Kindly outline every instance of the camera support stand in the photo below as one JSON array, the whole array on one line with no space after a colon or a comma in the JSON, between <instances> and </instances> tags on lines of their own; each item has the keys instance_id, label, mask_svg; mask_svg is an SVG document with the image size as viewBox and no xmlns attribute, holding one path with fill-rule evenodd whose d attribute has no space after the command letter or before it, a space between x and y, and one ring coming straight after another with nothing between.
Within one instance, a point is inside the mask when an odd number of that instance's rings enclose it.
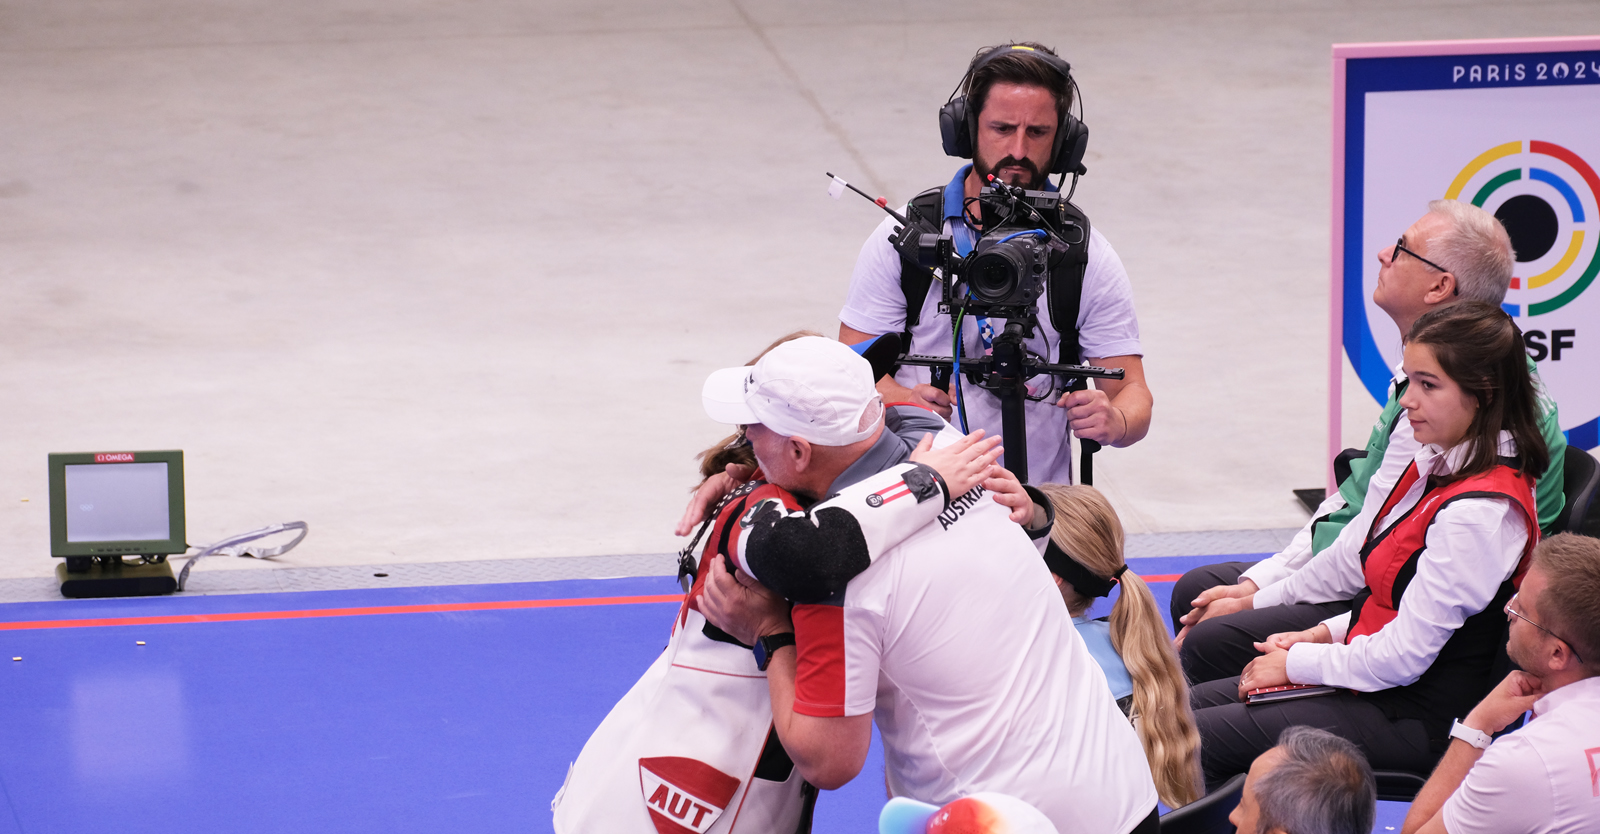
<instances>
[{"instance_id":1,"label":"camera support stand","mask_svg":"<svg viewBox=\"0 0 1600 834\"><path fill-rule=\"evenodd\" d=\"M1095 378L1124 379L1124 371L1083 365L1048 365L1027 351L1023 343L1037 324L1037 301L1044 293L1052 243L1067 250L1087 243L1089 232L1086 221L1058 192L1030 190L1001 182L991 173L979 196L985 232L968 256L956 255L952 234L943 233L940 218L923 218L913 202L907 213L920 219L918 224L887 206L886 198L875 198L829 173L834 183L831 193L836 197L847 187L889 213L899 223L889 241L908 267L935 271L928 277L942 282L940 313L950 314L956 306L973 314L1006 319L1005 331L993 341L991 355L967 360L969 380L1000 397L1006 465L1024 484L1028 481L1025 413L1026 380L1042 372L1070 379ZM901 354L898 364L931 367L935 385L945 390L955 362L951 358ZM1092 454L1101 447L1093 440L1081 439L1080 484L1092 484Z\"/></svg>"},{"instance_id":2,"label":"camera support stand","mask_svg":"<svg viewBox=\"0 0 1600 834\"><path fill-rule=\"evenodd\" d=\"M1023 483L1029 483L1024 406L1027 380L1040 373L1051 373L1059 377L1124 379L1124 369L1108 369L1085 365L1066 365L1043 363L1025 349L1024 340L1031 328L1021 321L1008 321L1002 334L994 339L992 354L963 361L964 370L969 367L969 379L980 387L993 391L1000 400L1006 467ZM900 364L934 368L936 377L948 377L953 367L952 359L923 355L901 355ZM1080 439L1081 459L1079 482L1086 485L1092 484L1092 455L1101 445L1094 440Z\"/></svg>"}]
</instances>

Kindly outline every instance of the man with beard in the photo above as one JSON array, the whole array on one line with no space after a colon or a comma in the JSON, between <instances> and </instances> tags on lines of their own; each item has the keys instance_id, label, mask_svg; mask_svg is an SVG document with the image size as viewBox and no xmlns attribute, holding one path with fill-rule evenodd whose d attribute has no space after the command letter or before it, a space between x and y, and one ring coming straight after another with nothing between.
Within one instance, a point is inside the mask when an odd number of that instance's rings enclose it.
<instances>
[{"instance_id":1,"label":"man with beard","mask_svg":"<svg viewBox=\"0 0 1600 834\"><path fill-rule=\"evenodd\" d=\"M1126 371L1123 380L1096 380L1092 389L1064 390L1048 375L1031 379L1025 408L1030 481L1068 482L1072 478L1069 433L1107 445L1127 446L1145 437L1153 400L1144 378L1138 328L1128 276L1109 242L1083 218L1090 235L1053 262L1045 295L1039 299L1039 326L1026 341L1027 350L1054 363L1087 363ZM977 197L989 177L1032 190L1057 190L1047 178L1050 173L1080 175L1088 131L1069 111L1075 89L1068 63L1040 44L1022 43L984 49L973 59L956 95L940 114L947 154L972 158L944 188L931 189L910 203L920 216L937 215L961 255L969 254L983 231ZM897 222L891 217L876 229L861 249L841 315L840 341L850 345L888 333L901 333L908 353L951 357L953 327L950 314L938 311L942 291L924 269L904 261L889 242ZM927 368L904 367L878 384L885 401L922 403L949 419L958 403L964 404L967 428L1001 432L1000 403L994 394L954 379L949 391L931 385ZM965 315L959 336L962 357L985 356L1006 321Z\"/></svg>"}]
</instances>

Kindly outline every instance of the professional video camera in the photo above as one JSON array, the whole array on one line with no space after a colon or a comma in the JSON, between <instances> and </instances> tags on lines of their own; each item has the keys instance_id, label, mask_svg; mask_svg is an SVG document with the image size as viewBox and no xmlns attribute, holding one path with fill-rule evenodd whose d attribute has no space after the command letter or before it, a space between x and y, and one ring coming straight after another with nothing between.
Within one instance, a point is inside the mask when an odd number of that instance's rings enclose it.
<instances>
[{"instance_id":1,"label":"professional video camera","mask_svg":"<svg viewBox=\"0 0 1600 834\"><path fill-rule=\"evenodd\" d=\"M1037 319L1037 300L1043 296L1052 261L1064 256L1068 247L1082 244L1087 231L1065 212L1067 202L1058 192L1032 191L991 179L981 191L978 200L984 233L966 258L956 254L952 235L920 233L914 223L906 222L890 240L898 252L909 261L927 269L937 269L943 288L941 313L963 308L970 315L1022 320L1030 336ZM926 224L936 228L940 225L936 218Z\"/></svg>"},{"instance_id":2,"label":"professional video camera","mask_svg":"<svg viewBox=\"0 0 1600 834\"><path fill-rule=\"evenodd\" d=\"M953 236L942 231L942 218L918 218L916 223L830 173L838 187L846 187L875 203L901 222L890 241L902 258L932 272L943 288L939 311L957 318L967 315L1005 319L1004 331L993 338L990 355L943 357L902 353L897 364L930 367L933 384L946 390L957 369L972 384L994 392L1000 400L1007 467L1023 482L1028 481L1023 403L1028 397L1028 380L1049 373L1068 384L1088 378L1122 379L1125 371L1077 364L1054 364L1026 348L1025 340L1034 336L1038 323L1038 300L1046 294L1051 268L1073 248L1086 244L1087 229L1068 212L1068 200L1058 192L1026 190L991 177L977 199L983 233L968 256L956 254ZM1080 482L1092 482L1091 454L1100 447L1096 442L1081 438Z\"/></svg>"}]
</instances>

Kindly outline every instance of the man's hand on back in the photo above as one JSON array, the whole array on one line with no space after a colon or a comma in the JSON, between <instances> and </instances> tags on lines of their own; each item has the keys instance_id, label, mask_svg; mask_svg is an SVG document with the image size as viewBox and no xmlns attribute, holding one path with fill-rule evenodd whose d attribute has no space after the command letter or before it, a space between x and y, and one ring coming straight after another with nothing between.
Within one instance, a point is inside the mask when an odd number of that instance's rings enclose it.
<instances>
[{"instance_id":1,"label":"man's hand on back","mask_svg":"<svg viewBox=\"0 0 1600 834\"><path fill-rule=\"evenodd\" d=\"M1028 494L1013 472L1002 467L994 466L992 476L983 481L982 485L996 502L1010 510L1009 519L1030 531L1037 531L1048 521L1048 513L1041 507L1035 504L1032 496Z\"/></svg>"},{"instance_id":2,"label":"man's hand on back","mask_svg":"<svg viewBox=\"0 0 1600 834\"><path fill-rule=\"evenodd\" d=\"M933 435L925 433L910 455L910 460L934 469L944 481L951 499L961 496L994 475L998 467L993 463L1003 452L999 437L985 437L983 429L979 429L950 444L936 449L932 447Z\"/></svg>"},{"instance_id":3,"label":"man's hand on back","mask_svg":"<svg viewBox=\"0 0 1600 834\"><path fill-rule=\"evenodd\" d=\"M1010 510L1010 520L1032 530L1041 525L1046 513L1036 505L1013 473L993 463L1004 451L999 437L985 437L983 429L979 429L967 435L961 440L938 449L932 449L932 434L925 434L910 456L911 460L934 468L944 480L952 499L965 494L976 486L983 486L995 501Z\"/></svg>"}]
</instances>

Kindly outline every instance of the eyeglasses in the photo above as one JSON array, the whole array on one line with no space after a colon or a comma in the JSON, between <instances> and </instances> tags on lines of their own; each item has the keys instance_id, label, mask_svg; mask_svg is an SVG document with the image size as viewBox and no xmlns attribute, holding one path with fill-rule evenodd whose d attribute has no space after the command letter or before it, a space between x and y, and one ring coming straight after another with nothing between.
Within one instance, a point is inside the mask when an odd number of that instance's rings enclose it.
<instances>
[{"instance_id":1,"label":"eyeglasses","mask_svg":"<svg viewBox=\"0 0 1600 834\"><path fill-rule=\"evenodd\" d=\"M1389 264L1395 263L1395 259L1399 258L1402 252L1441 272L1451 272L1440 266L1405 247L1405 235L1401 235L1395 241L1395 249L1394 258L1389 258ZM1461 296L1461 286L1458 282L1449 295Z\"/></svg>"},{"instance_id":2,"label":"eyeglasses","mask_svg":"<svg viewBox=\"0 0 1600 834\"><path fill-rule=\"evenodd\" d=\"M1514 593L1504 606L1505 613L1523 620L1567 645L1574 657L1581 665L1584 661L1576 651L1571 642L1561 637L1515 609L1512 605L1518 600L1518 595Z\"/></svg>"},{"instance_id":3,"label":"eyeglasses","mask_svg":"<svg viewBox=\"0 0 1600 834\"><path fill-rule=\"evenodd\" d=\"M1391 265L1397 258L1399 253L1405 253L1418 260L1430 267L1442 273L1450 273L1450 270L1419 255L1404 245L1404 236L1402 235L1396 240L1394 256L1391 259ZM1453 286L1453 295L1459 296L1459 285Z\"/></svg>"},{"instance_id":4,"label":"eyeglasses","mask_svg":"<svg viewBox=\"0 0 1600 834\"><path fill-rule=\"evenodd\" d=\"M1395 246L1396 253L1404 252L1436 270L1442 272L1451 272L1448 269L1424 258L1405 246L1404 243L1404 237L1403 235L1397 239ZM1391 258L1391 262L1395 259Z\"/></svg>"}]
</instances>

